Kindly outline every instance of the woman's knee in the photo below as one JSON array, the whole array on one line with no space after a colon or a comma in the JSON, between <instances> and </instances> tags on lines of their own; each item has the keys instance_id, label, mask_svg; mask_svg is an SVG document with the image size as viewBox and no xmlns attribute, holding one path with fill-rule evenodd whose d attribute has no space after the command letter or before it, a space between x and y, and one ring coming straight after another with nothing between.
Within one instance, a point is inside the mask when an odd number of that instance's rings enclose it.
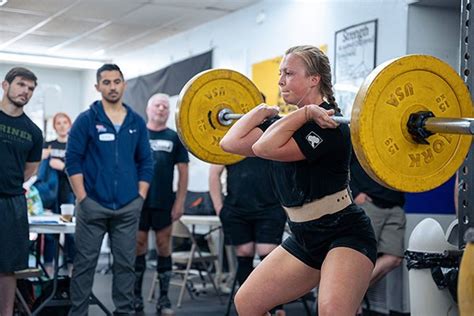
<instances>
[{"instance_id":1,"label":"woman's knee","mask_svg":"<svg viewBox=\"0 0 474 316\"><path fill-rule=\"evenodd\" d=\"M249 304L250 302L250 298L246 293L246 291L242 291L241 287L236 294L234 298L234 302L238 315L255 315L253 309L254 308L256 307L251 304Z\"/></svg>"},{"instance_id":2,"label":"woman's knee","mask_svg":"<svg viewBox=\"0 0 474 316\"><path fill-rule=\"evenodd\" d=\"M349 306L347 302L342 302L339 298L333 297L335 298L319 299L318 297L318 316L334 316L355 315L358 306Z\"/></svg>"},{"instance_id":3,"label":"woman's knee","mask_svg":"<svg viewBox=\"0 0 474 316\"><path fill-rule=\"evenodd\" d=\"M243 292L239 290L235 295L234 299L234 303L236 308L238 312L238 314L243 314L245 307L245 299L244 294L241 293Z\"/></svg>"},{"instance_id":4,"label":"woman's knee","mask_svg":"<svg viewBox=\"0 0 474 316\"><path fill-rule=\"evenodd\" d=\"M245 286L242 286L237 292L234 298L234 303L239 316L252 315L265 315L270 308L263 307L262 300L255 297L255 293L252 294L251 291L247 291Z\"/></svg>"}]
</instances>

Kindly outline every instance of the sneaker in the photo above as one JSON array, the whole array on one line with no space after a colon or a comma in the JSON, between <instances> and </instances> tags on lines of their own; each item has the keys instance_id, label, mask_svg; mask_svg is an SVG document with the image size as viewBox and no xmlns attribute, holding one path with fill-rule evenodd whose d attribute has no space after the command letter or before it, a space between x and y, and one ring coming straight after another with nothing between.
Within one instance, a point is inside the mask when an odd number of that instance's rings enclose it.
<instances>
[{"instance_id":1,"label":"sneaker","mask_svg":"<svg viewBox=\"0 0 474 316\"><path fill-rule=\"evenodd\" d=\"M158 300L156 307L156 310L159 315L167 316L170 315L175 315L174 312L171 307L171 302L168 296L161 296Z\"/></svg>"},{"instance_id":2,"label":"sneaker","mask_svg":"<svg viewBox=\"0 0 474 316\"><path fill-rule=\"evenodd\" d=\"M144 310L144 306L143 299L141 296L136 296L134 299L134 309L136 312L140 312Z\"/></svg>"}]
</instances>

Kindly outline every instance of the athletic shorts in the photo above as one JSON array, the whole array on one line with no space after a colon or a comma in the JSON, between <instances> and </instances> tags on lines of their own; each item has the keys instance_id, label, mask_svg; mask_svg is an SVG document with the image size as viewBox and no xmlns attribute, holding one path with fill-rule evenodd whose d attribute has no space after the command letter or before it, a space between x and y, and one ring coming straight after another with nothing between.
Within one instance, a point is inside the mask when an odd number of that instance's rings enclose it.
<instances>
[{"instance_id":1,"label":"athletic shorts","mask_svg":"<svg viewBox=\"0 0 474 316\"><path fill-rule=\"evenodd\" d=\"M139 226L139 231L149 231L151 227L151 230L158 231L164 229L172 224L171 210L167 210L155 208L151 208L143 207L141 212Z\"/></svg>"},{"instance_id":2,"label":"athletic shorts","mask_svg":"<svg viewBox=\"0 0 474 316\"><path fill-rule=\"evenodd\" d=\"M377 254L376 241L373 229L370 220L363 210L354 204L352 204L340 211L332 214L325 215L315 220L304 222L291 222L289 219L289 226L293 234L283 242L282 247L305 264L316 269L320 270L323 262L328 252L337 247L347 247L355 250L365 255L375 264Z\"/></svg>"},{"instance_id":3,"label":"athletic shorts","mask_svg":"<svg viewBox=\"0 0 474 316\"><path fill-rule=\"evenodd\" d=\"M17 195L19 196L4 197L0 197L0 273L10 273L28 268L29 240L29 229L26 200L24 195Z\"/></svg>"},{"instance_id":4,"label":"athletic shorts","mask_svg":"<svg viewBox=\"0 0 474 316\"><path fill-rule=\"evenodd\" d=\"M404 210L398 206L391 208L382 208L378 207L372 203L367 202L359 206L366 212L366 213L371 220L374 230L377 243L377 250L379 254L387 254L402 257L404 256L404 240L406 225L406 216Z\"/></svg>"},{"instance_id":5,"label":"athletic shorts","mask_svg":"<svg viewBox=\"0 0 474 316\"><path fill-rule=\"evenodd\" d=\"M264 243L279 245L281 242L284 229L286 222L286 214L282 208L267 209L258 211L237 209L224 206L219 215L223 227L225 244L228 245L241 245L249 242Z\"/></svg>"}]
</instances>

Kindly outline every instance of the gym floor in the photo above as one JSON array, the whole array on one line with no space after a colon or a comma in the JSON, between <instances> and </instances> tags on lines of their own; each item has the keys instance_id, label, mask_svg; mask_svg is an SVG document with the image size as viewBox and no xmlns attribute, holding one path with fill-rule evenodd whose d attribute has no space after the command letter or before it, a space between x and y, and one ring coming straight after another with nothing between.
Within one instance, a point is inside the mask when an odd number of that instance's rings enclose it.
<instances>
[{"instance_id":1,"label":"gym floor","mask_svg":"<svg viewBox=\"0 0 474 316\"><path fill-rule=\"evenodd\" d=\"M220 304L217 296L210 285L207 291L198 295L191 299L188 293L185 292L181 308L177 309L175 305L177 301L179 293L179 287L171 285L169 296L174 306L173 307L177 316L208 316L217 315L222 316L225 314L227 302L229 297L229 294L222 294L222 302L224 303ZM94 293L105 306L112 312L114 307L111 295L112 274L108 273L104 274L96 273L93 289ZM143 289L143 293L145 304L145 311L136 315L156 315L155 310L156 301L148 302L147 299L153 276L153 270L148 269L145 275ZM295 302L285 306L287 316L302 316L307 315L301 302ZM89 316L101 316L105 314L95 305L90 307ZM237 315L233 305L230 315Z\"/></svg>"}]
</instances>

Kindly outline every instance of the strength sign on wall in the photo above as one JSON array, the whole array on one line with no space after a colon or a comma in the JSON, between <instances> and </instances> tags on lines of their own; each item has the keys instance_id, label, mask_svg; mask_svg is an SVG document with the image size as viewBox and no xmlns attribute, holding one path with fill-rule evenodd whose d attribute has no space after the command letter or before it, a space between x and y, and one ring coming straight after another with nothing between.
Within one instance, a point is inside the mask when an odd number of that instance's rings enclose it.
<instances>
[{"instance_id":1,"label":"strength sign on wall","mask_svg":"<svg viewBox=\"0 0 474 316\"><path fill-rule=\"evenodd\" d=\"M337 101L345 115L349 116L355 96L360 86L367 75L375 68L376 62L377 19L348 27L336 32L335 39L334 78Z\"/></svg>"}]
</instances>

